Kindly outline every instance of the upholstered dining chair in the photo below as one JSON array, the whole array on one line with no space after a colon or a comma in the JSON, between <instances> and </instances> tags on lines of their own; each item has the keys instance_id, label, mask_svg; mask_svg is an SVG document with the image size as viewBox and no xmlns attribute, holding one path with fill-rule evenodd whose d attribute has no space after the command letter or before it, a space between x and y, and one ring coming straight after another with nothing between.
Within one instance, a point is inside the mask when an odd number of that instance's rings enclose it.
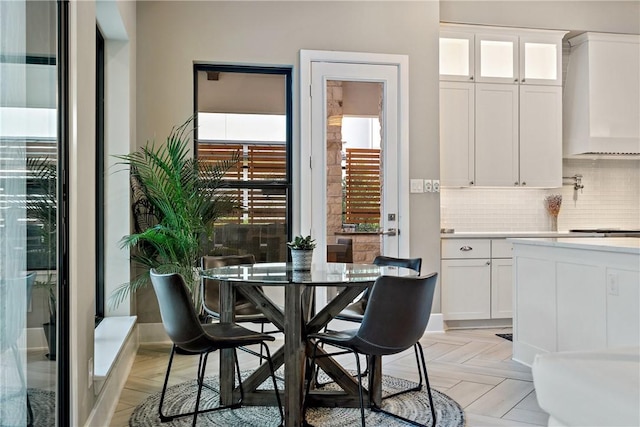
<instances>
[{"instance_id":1,"label":"upholstered dining chair","mask_svg":"<svg viewBox=\"0 0 640 427\"><path fill-rule=\"evenodd\" d=\"M359 354L369 356L381 356L399 353L415 345L423 335L430 317L437 276L437 272L427 276L412 277L381 276L375 282L370 292L370 296L359 329L344 331L333 331L311 334L307 337L314 345L310 364L310 368L314 367L316 358L330 356L332 354L317 355L317 348L322 342L355 354L358 383L362 426L365 427L365 417ZM426 383L432 418L432 425L436 426L436 413L427 374L426 364L421 346L419 346L421 365ZM422 425L417 422L387 411L378 406L369 399L370 408L374 411L381 412L415 425ZM306 412L306 398L310 390L312 369L308 369L305 402L303 406L303 419Z\"/></svg>"},{"instance_id":2,"label":"upholstered dining chair","mask_svg":"<svg viewBox=\"0 0 640 427\"><path fill-rule=\"evenodd\" d=\"M351 304L341 311L335 318L336 319L350 322L361 323L362 321L369 296L369 289L367 289L357 301ZM379 266L393 266L411 269L420 274L421 270L422 258L398 258L386 256L377 256L372 263ZM419 349L420 343L415 343L414 348L419 378L419 382L417 386L385 396L385 399L399 395L408 392L421 390L423 385L423 379L420 367L419 354ZM368 364L364 372L368 372Z\"/></svg>"},{"instance_id":3,"label":"upholstered dining chair","mask_svg":"<svg viewBox=\"0 0 640 427\"><path fill-rule=\"evenodd\" d=\"M206 314L209 318L219 320L220 316L219 298L220 292L220 281L213 279L202 278L201 283L201 295L203 308ZM269 322L261 311L241 294L237 294L235 307L236 323L248 322L261 324L261 332L264 332L264 324ZM205 256L201 258L201 268L208 269L227 266L249 264L255 264L256 260L254 254L247 254L243 255L213 256Z\"/></svg>"},{"instance_id":4,"label":"upholstered dining chair","mask_svg":"<svg viewBox=\"0 0 640 427\"><path fill-rule=\"evenodd\" d=\"M254 332L236 324L204 324L200 323L187 288L181 276L177 274L158 274L154 269L150 273L152 283L157 297L164 328L173 343L159 405L159 415L162 422L169 421L179 417L193 415L192 427L196 425L197 415L223 409L232 409L240 407L244 395L236 349L242 346L260 344L264 350L271 374L282 423L284 422L284 415L276 381L272 359L266 342L275 340L273 336ZM212 352L221 349L234 349L234 355L240 390L240 400L235 404L201 410L199 407L208 356ZM177 348L200 355L197 377L198 388L194 412L166 415L162 411L174 355Z\"/></svg>"}]
</instances>

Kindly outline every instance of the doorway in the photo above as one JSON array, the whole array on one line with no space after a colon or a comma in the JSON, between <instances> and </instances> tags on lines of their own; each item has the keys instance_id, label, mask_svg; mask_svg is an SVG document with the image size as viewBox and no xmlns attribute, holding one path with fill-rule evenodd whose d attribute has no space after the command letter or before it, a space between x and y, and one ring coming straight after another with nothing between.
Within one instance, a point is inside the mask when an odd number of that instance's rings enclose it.
<instances>
[{"instance_id":1,"label":"doorway","mask_svg":"<svg viewBox=\"0 0 640 427\"><path fill-rule=\"evenodd\" d=\"M317 241L319 250L314 256L315 262L326 262L328 245L334 245L338 238L351 238L354 245L353 262L370 263L377 254L392 256L407 256L409 246L408 233L402 234L402 228L406 230L409 222L408 211L408 124L401 114L408 110L407 83L407 56L335 52L301 51L301 87L310 86L309 96L303 96L301 100L302 117L301 176L302 187L300 193L301 229L304 234L308 229ZM372 173L366 180L371 186L366 189L365 203L379 205L375 211L358 206L350 212L347 207L347 193L347 150L350 141L343 145L345 126L351 117L364 115L374 119L369 122L378 124L379 147L368 146L368 152L352 165L355 169L364 167L373 172L377 161L379 183L371 182ZM353 110L353 103L360 99L364 88L369 88L375 100ZM361 93L353 99L336 99L335 95L349 97L349 92L356 94L359 88ZM357 240L366 236L371 239L359 250ZM378 185L377 202L371 189ZM308 155L309 169L304 166ZM338 208L336 200L343 205ZM359 210L360 216L353 216ZM363 189L361 179L359 189ZM375 160L376 150L379 158Z\"/></svg>"}]
</instances>

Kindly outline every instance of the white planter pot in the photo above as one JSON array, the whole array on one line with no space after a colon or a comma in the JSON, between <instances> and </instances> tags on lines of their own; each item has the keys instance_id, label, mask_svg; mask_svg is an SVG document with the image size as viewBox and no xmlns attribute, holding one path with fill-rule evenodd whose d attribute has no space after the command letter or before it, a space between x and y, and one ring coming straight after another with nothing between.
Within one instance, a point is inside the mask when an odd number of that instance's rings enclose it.
<instances>
[{"instance_id":1,"label":"white planter pot","mask_svg":"<svg viewBox=\"0 0 640 427\"><path fill-rule=\"evenodd\" d=\"M291 251L292 263L294 271L307 271L311 270L312 258L313 254L313 250L296 250L292 249Z\"/></svg>"}]
</instances>

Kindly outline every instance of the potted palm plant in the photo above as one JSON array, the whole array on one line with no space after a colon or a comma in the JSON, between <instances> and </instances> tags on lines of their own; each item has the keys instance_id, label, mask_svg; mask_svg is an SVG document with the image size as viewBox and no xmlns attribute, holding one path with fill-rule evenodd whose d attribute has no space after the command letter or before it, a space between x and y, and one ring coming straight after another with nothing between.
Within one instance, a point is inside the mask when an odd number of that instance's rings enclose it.
<instances>
[{"instance_id":1,"label":"potted palm plant","mask_svg":"<svg viewBox=\"0 0 640 427\"><path fill-rule=\"evenodd\" d=\"M291 249L292 267L294 271L307 271L311 269L313 250L316 246L315 240L309 235L305 237L301 235L297 235L292 241L285 243Z\"/></svg>"},{"instance_id":2,"label":"potted palm plant","mask_svg":"<svg viewBox=\"0 0 640 427\"><path fill-rule=\"evenodd\" d=\"M29 173L30 193L27 199L26 210L29 221L34 223L38 230L37 234L38 244L36 249L28 251L28 256L35 259L35 268L42 271L35 283L36 288L43 289L46 295L49 314L49 322L42 324L49 349L47 356L50 360L56 360L57 348L56 342L57 332L57 279L55 271L56 261L57 207L57 166L55 162L47 158L28 158L27 163L27 169Z\"/></svg>"},{"instance_id":3,"label":"potted palm plant","mask_svg":"<svg viewBox=\"0 0 640 427\"><path fill-rule=\"evenodd\" d=\"M236 201L230 193L222 190L225 173L238 162L239 153L231 151L228 160L213 163L201 161L192 157L189 152L192 118L181 125L173 128L164 145L159 146L152 142L132 153L116 157L130 170L133 199L134 232L122 238L121 247L130 249L132 262L141 268L141 273L131 281L117 288L110 298L110 303L117 306L128 294L150 283L149 272L152 268L162 273L180 273L190 289L196 312L200 312L199 283L197 267L200 258L207 253L207 242L212 238L214 220L236 209Z\"/></svg>"}]
</instances>

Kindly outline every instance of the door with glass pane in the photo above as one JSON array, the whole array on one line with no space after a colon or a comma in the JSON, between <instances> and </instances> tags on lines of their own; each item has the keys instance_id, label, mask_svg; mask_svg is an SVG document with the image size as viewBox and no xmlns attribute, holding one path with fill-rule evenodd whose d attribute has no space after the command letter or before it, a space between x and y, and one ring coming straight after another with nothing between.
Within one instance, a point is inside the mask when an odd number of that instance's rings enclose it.
<instances>
[{"instance_id":1,"label":"door with glass pane","mask_svg":"<svg viewBox=\"0 0 640 427\"><path fill-rule=\"evenodd\" d=\"M13 1L0 3L0 134L0 425L56 426L58 375L57 349L58 345L58 267L57 263L58 219L58 103L61 96L58 92L57 2L53 1Z\"/></svg>"},{"instance_id":2,"label":"door with glass pane","mask_svg":"<svg viewBox=\"0 0 640 427\"><path fill-rule=\"evenodd\" d=\"M313 256L318 263L324 260L369 263L379 254L398 256L400 248L399 221L399 208L398 171L400 155L399 141L397 67L389 65L373 65L319 62L312 62L311 128L312 132L312 205L311 213L312 233L321 248L326 248Z\"/></svg>"},{"instance_id":3,"label":"door with glass pane","mask_svg":"<svg viewBox=\"0 0 640 427\"><path fill-rule=\"evenodd\" d=\"M214 163L237 156L237 161L224 177L225 185L224 190L236 200L238 208L231 214L216 220L214 235L207 242L210 255L253 254L258 262L287 261L286 242L290 236L290 204L291 84L291 68L238 67L203 65L195 65L194 71L196 82L196 136L195 151L199 160Z\"/></svg>"}]
</instances>

